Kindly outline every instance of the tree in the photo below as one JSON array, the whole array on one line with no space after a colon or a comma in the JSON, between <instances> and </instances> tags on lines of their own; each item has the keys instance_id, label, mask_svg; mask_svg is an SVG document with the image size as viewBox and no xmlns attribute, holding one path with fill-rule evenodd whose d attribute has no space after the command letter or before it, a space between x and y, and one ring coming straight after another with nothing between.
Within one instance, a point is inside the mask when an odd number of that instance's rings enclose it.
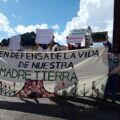
<instances>
[{"instance_id":1,"label":"tree","mask_svg":"<svg viewBox=\"0 0 120 120\"><path fill-rule=\"evenodd\" d=\"M8 46L9 44L10 39L9 38L7 39L3 39L0 44L2 45L0 46Z\"/></svg>"},{"instance_id":2,"label":"tree","mask_svg":"<svg viewBox=\"0 0 120 120\"><path fill-rule=\"evenodd\" d=\"M30 32L32 33L26 33L21 35L21 42L22 46L34 46L35 44L35 36L36 36L34 32Z\"/></svg>"}]
</instances>

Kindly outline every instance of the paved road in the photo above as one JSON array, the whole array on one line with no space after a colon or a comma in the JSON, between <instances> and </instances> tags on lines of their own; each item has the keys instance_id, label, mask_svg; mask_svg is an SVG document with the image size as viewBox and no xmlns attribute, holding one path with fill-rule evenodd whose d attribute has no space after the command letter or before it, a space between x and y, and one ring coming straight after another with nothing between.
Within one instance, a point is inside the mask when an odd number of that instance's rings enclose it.
<instances>
[{"instance_id":1,"label":"paved road","mask_svg":"<svg viewBox=\"0 0 120 120\"><path fill-rule=\"evenodd\" d=\"M111 105L111 103L102 103L101 101L93 99L87 98L75 98L77 99L69 98L53 98L47 99L49 98L31 99L21 99L17 98L7 97L0 96L0 120L120 120L120 102L116 102L118 103L115 105Z\"/></svg>"}]
</instances>

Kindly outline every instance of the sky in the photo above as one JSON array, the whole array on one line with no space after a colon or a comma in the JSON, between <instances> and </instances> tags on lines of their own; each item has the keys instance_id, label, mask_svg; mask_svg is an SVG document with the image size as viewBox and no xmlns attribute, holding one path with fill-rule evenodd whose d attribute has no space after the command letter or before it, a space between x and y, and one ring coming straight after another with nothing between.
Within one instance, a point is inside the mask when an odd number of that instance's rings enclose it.
<instances>
[{"instance_id":1,"label":"sky","mask_svg":"<svg viewBox=\"0 0 120 120\"><path fill-rule=\"evenodd\" d=\"M0 41L4 38L8 38L15 35L19 35L28 32L34 31L34 33L37 28L48 29L54 29L54 31L55 41L61 44L66 44L66 37L68 34L70 30L74 29L87 28L89 24L90 25L92 29L93 32L106 31L108 31L108 33L110 40L112 40L113 24L113 12L114 0L0 0Z\"/></svg>"}]
</instances>

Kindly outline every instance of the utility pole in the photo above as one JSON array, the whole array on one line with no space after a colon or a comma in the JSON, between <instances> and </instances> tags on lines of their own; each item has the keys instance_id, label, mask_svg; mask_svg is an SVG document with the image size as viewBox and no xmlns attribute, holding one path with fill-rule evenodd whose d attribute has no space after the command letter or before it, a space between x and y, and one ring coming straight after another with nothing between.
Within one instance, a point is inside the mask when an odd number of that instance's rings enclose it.
<instances>
[{"instance_id":1,"label":"utility pole","mask_svg":"<svg viewBox=\"0 0 120 120\"><path fill-rule=\"evenodd\" d=\"M113 46L117 47L119 50L120 53L120 11L119 13L120 9L120 0L114 0L114 13L113 26ZM120 76L118 81L117 88L117 92L119 92L120 94Z\"/></svg>"},{"instance_id":2,"label":"utility pole","mask_svg":"<svg viewBox=\"0 0 120 120\"><path fill-rule=\"evenodd\" d=\"M118 47L119 50L120 48L120 11L119 13L120 9L120 0L114 0L114 13L113 26L113 46Z\"/></svg>"}]
</instances>

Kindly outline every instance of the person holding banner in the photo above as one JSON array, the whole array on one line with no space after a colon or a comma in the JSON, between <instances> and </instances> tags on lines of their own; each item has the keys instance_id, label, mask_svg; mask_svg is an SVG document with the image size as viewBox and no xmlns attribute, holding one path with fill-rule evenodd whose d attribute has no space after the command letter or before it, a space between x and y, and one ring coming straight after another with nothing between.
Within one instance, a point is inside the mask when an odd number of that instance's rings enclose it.
<instances>
[{"instance_id":1,"label":"person holding banner","mask_svg":"<svg viewBox=\"0 0 120 120\"><path fill-rule=\"evenodd\" d=\"M60 51L60 49L59 44L54 41L55 37L54 35L53 38L48 47L49 47L51 51Z\"/></svg>"},{"instance_id":2,"label":"person holding banner","mask_svg":"<svg viewBox=\"0 0 120 120\"><path fill-rule=\"evenodd\" d=\"M53 31L52 29L36 29L36 40L35 41L37 45L37 51L43 52L50 51L52 50L54 38Z\"/></svg>"},{"instance_id":3,"label":"person holding banner","mask_svg":"<svg viewBox=\"0 0 120 120\"><path fill-rule=\"evenodd\" d=\"M112 47L112 53L108 53L108 59L109 69L108 78L105 89L103 99L103 101L107 102L106 101L109 96L110 94L112 98L111 97L112 101L112 103L115 104L116 95L116 91L118 78L118 74L120 71L120 54L118 53L118 49L114 47Z\"/></svg>"},{"instance_id":4,"label":"person holding banner","mask_svg":"<svg viewBox=\"0 0 120 120\"><path fill-rule=\"evenodd\" d=\"M59 50L59 46L54 42L54 35L52 41L48 44L37 44L37 51L43 52L54 51L58 51Z\"/></svg>"}]
</instances>

